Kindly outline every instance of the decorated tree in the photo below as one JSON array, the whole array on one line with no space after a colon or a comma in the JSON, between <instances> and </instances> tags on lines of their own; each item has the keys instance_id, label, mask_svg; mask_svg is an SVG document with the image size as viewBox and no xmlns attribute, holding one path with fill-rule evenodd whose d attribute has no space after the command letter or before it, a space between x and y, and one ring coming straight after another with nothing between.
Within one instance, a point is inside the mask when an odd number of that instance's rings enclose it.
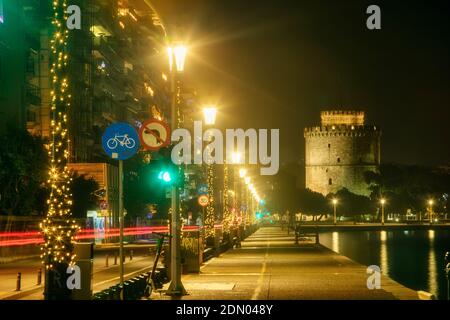
<instances>
[{"instance_id":1,"label":"decorated tree","mask_svg":"<svg viewBox=\"0 0 450 320\"><path fill-rule=\"evenodd\" d=\"M50 191L47 216L40 225L44 238L44 243L41 248L41 259L47 270L45 293L46 299L67 299L70 293L66 287L64 281L55 281L56 277L63 280L68 266L74 264L73 244L75 233L80 227L71 218L72 197L71 190L71 178L67 164L69 156L69 148L68 121L67 116L71 98L69 91L68 72L68 65L69 59L67 47L69 32L65 24L67 17L67 0L52 0L53 14L52 22L53 28L53 34L51 40L51 64L50 69L51 93L51 134L49 148L50 167L47 181Z\"/></svg>"}]
</instances>

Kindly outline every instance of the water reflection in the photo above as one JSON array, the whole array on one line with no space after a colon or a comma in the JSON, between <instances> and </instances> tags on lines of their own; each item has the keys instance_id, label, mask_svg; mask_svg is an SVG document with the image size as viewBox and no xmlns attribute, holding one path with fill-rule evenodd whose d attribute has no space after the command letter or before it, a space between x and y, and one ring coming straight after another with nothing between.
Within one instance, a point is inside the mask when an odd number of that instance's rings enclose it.
<instances>
[{"instance_id":1,"label":"water reflection","mask_svg":"<svg viewBox=\"0 0 450 320\"><path fill-rule=\"evenodd\" d=\"M387 241L387 232L385 231L380 231L380 238L381 242L380 249L380 264L381 272L386 275L390 274L389 273L388 254Z\"/></svg>"},{"instance_id":2,"label":"water reflection","mask_svg":"<svg viewBox=\"0 0 450 320\"><path fill-rule=\"evenodd\" d=\"M429 230L428 233L429 244L428 265L428 283L429 291L434 294L436 295L439 291L438 284L438 274L436 256L436 252L434 247L435 241L435 231L433 230Z\"/></svg>"},{"instance_id":3,"label":"water reflection","mask_svg":"<svg viewBox=\"0 0 450 320\"><path fill-rule=\"evenodd\" d=\"M337 232L333 232L332 235L332 250L338 253L339 253L339 233Z\"/></svg>"},{"instance_id":4,"label":"water reflection","mask_svg":"<svg viewBox=\"0 0 450 320\"><path fill-rule=\"evenodd\" d=\"M414 290L423 290L433 294L440 299L446 299L447 283L444 270L445 266L444 256L446 251L450 251L450 229L443 230L400 230L378 231L350 231L321 233L320 242L332 250L346 256L355 261L366 266L373 265L378 265L383 273L400 283Z\"/></svg>"}]
</instances>

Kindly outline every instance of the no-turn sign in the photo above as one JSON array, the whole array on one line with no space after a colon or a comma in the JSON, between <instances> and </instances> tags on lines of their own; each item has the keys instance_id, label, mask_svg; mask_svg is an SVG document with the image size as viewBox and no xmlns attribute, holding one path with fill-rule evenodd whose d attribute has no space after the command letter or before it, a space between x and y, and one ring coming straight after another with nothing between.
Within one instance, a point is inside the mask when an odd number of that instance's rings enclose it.
<instances>
[{"instance_id":1,"label":"no-turn sign","mask_svg":"<svg viewBox=\"0 0 450 320\"><path fill-rule=\"evenodd\" d=\"M169 146L171 137L170 134L170 129L167 123L156 119L152 119L144 122L140 128L139 135L141 143L145 150L156 151L163 147Z\"/></svg>"},{"instance_id":2,"label":"no-turn sign","mask_svg":"<svg viewBox=\"0 0 450 320\"><path fill-rule=\"evenodd\" d=\"M200 206L204 206L203 207L208 205L209 201L209 200L208 196L204 195L202 195L198 197L198 202Z\"/></svg>"}]
</instances>

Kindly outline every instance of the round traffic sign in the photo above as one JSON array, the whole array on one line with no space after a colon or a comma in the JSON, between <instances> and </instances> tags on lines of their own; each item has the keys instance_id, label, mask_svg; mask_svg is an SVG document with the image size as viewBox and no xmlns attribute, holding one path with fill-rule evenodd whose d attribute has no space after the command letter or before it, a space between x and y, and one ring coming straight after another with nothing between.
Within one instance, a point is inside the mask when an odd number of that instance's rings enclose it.
<instances>
[{"instance_id":1,"label":"round traffic sign","mask_svg":"<svg viewBox=\"0 0 450 320\"><path fill-rule=\"evenodd\" d=\"M209 202L209 200L208 196L204 195L202 195L198 197L198 202L200 206L207 206Z\"/></svg>"},{"instance_id":2,"label":"round traffic sign","mask_svg":"<svg viewBox=\"0 0 450 320\"><path fill-rule=\"evenodd\" d=\"M107 127L102 137L102 143L104 150L112 159L121 160L125 160L130 158L135 155L138 150L140 146L139 137L134 127L127 123L119 122L120 123L115 123Z\"/></svg>"},{"instance_id":3,"label":"round traffic sign","mask_svg":"<svg viewBox=\"0 0 450 320\"><path fill-rule=\"evenodd\" d=\"M100 209L103 210L108 210L108 202L104 201L101 201L100 204Z\"/></svg>"},{"instance_id":4,"label":"round traffic sign","mask_svg":"<svg viewBox=\"0 0 450 320\"><path fill-rule=\"evenodd\" d=\"M170 128L166 122L154 119L152 119L144 122L139 130L139 136L143 146L145 150L156 151L160 149L160 148L168 146L170 143L171 136L170 135Z\"/></svg>"}]
</instances>

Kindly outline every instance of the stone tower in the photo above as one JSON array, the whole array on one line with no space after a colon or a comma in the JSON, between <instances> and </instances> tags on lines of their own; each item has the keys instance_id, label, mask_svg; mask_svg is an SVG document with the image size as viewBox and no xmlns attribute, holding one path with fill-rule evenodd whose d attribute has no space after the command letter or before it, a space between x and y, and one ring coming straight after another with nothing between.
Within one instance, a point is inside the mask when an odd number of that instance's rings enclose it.
<instances>
[{"instance_id":1,"label":"stone tower","mask_svg":"<svg viewBox=\"0 0 450 320\"><path fill-rule=\"evenodd\" d=\"M369 196L370 192L363 176L366 171L378 171L380 163L380 143L381 131L375 125L365 125L365 116L363 111L321 111L321 126L309 127L304 129L305 145L306 188L319 192L324 195L337 192L344 187L356 194Z\"/></svg>"}]
</instances>

